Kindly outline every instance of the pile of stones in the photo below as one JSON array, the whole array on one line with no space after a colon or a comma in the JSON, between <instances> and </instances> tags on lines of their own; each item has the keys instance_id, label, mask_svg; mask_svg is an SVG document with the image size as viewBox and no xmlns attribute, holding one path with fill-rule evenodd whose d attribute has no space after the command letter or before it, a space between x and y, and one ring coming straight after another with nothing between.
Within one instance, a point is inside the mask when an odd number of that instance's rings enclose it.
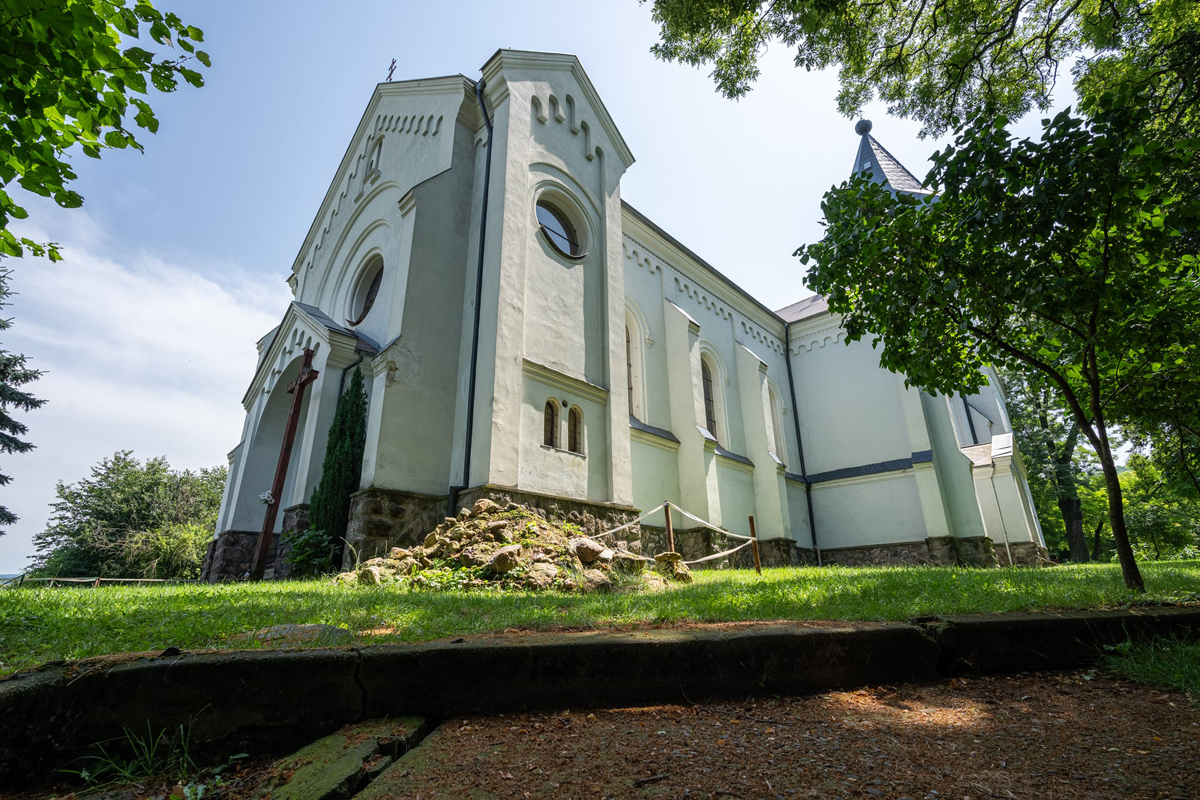
<instances>
[{"instance_id":1,"label":"pile of stones","mask_svg":"<svg viewBox=\"0 0 1200 800\"><path fill-rule=\"evenodd\" d=\"M471 508L463 508L457 517L447 518L415 548L393 548L386 557L373 558L336 577L336 582L360 585L399 583L418 588L436 589L549 590L584 592L665 588L671 582L690 582L690 571L676 552L656 555L653 572L645 569L651 562L640 558L641 542L618 540L610 545L584 535L573 524L550 521L527 508L511 502L506 507L482 498Z\"/></svg>"}]
</instances>

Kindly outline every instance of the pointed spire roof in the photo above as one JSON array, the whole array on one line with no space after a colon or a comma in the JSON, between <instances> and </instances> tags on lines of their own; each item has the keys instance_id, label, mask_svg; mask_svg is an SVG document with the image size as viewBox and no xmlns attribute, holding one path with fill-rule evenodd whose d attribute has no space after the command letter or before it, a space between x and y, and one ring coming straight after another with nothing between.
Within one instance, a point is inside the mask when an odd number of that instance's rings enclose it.
<instances>
[{"instance_id":1,"label":"pointed spire roof","mask_svg":"<svg viewBox=\"0 0 1200 800\"><path fill-rule=\"evenodd\" d=\"M931 193L921 186L921 181L908 170L871 135L872 124L870 120L859 120L854 129L861 136L860 145L851 175L863 172L870 173L873 181L889 186L893 191L925 195Z\"/></svg>"}]
</instances>

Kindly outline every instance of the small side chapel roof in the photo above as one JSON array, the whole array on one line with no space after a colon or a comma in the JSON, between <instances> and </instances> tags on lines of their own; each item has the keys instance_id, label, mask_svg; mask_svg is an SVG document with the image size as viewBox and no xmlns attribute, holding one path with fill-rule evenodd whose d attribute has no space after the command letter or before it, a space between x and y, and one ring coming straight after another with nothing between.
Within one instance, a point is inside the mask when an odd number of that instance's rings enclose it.
<instances>
[{"instance_id":1,"label":"small side chapel roof","mask_svg":"<svg viewBox=\"0 0 1200 800\"><path fill-rule=\"evenodd\" d=\"M855 175L861 172L869 172L874 181L888 186L895 191L914 194L927 195L931 193L921 185L921 181L908 170L871 135L872 124L870 120L861 120L856 124L855 131L861 136L860 144L851 174Z\"/></svg>"}]
</instances>

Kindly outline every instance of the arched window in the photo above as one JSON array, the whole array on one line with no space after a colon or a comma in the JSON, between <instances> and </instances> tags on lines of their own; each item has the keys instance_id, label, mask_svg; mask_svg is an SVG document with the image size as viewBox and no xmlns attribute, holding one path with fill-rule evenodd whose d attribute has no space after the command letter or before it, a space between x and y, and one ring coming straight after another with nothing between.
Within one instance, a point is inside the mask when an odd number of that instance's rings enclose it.
<instances>
[{"instance_id":1,"label":"arched window","mask_svg":"<svg viewBox=\"0 0 1200 800\"><path fill-rule=\"evenodd\" d=\"M719 439L719 434L717 428L715 396L715 389L713 379L713 370L707 358L702 357L701 365L706 427L713 437Z\"/></svg>"},{"instance_id":2,"label":"arched window","mask_svg":"<svg viewBox=\"0 0 1200 800\"><path fill-rule=\"evenodd\" d=\"M552 400L547 400L544 411L544 432L543 445L550 447L556 447L558 439L558 405Z\"/></svg>"},{"instance_id":3,"label":"arched window","mask_svg":"<svg viewBox=\"0 0 1200 800\"><path fill-rule=\"evenodd\" d=\"M644 321L630 303L626 308L625 334L626 342L626 372L628 387L628 410L630 415L639 421L646 421L648 412L645 394L645 357L646 335L644 331Z\"/></svg>"},{"instance_id":4,"label":"arched window","mask_svg":"<svg viewBox=\"0 0 1200 800\"><path fill-rule=\"evenodd\" d=\"M630 414L634 414L634 391L633 376L632 353L632 337L628 323L625 328L626 346L627 375L628 391L628 403Z\"/></svg>"},{"instance_id":5,"label":"arched window","mask_svg":"<svg viewBox=\"0 0 1200 800\"><path fill-rule=\"evenodd\" d=\"M582 431L582 411L577 407L570 407L568 414L568 450L573 453L583 454Z\"/></svg>"},{"instance_id":6,"label":"arched window","mask_svg":"<svg viewBox=\"0 0 1200 800\"><path fill-rule=\"evenodd\" d=\"M773 451L777 458L782 462L786 461L787 450L785 441L780 401L778 395L773 386L768 386L769 406L770 415L769 420L772 427L772 435Z\"/></svg>"}]
</instances>

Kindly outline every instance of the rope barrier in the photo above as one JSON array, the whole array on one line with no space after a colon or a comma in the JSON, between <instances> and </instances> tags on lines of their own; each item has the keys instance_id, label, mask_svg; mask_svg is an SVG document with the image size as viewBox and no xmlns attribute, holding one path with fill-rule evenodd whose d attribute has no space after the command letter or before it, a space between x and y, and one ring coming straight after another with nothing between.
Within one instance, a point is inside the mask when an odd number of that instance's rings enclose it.
<instances>
[{"instance_id":1,"label":"rope barrier","mask_svg":"<svg viewBox=\"0 0 1200 800\"><path fill-rule=\"evenodd\" d=\"M713 525L693 515L672 503L671 507L678 511L682 515L706 527L723 534L735 538L751 541L752 537L736 534Z\"/></svg>"},{"instance_id":2,"label":"rope barrier","mask_svg":"<svg viewBox=\"0 0 1200 800\"><path fill-rule=\"evenodd\" d=\"M725 557L745 548L751 545L753 541L747 541L740 545L728 550L691 561L683 561L682 563L690 566Z\"/></svg>"},{"instance_id":3,"label":"rope barrier","mask_svg":"<svg viewBox=\"0 0 1200 800\"><path fill-rule=\"evenodd\" d=\"M697 559L689 561L682 561L682 563L691 566L727 557L751 545L756 541L755 537L736 534L712 524L686 511L675 504L668 501L664 505L703 526L731 538L744 540L742 544L727 550ZM656 506L638 518L613 529L591 536L592 540L608 536L613 536L615 546L615 534L642 522L649 517L663 510L663 506ZM656 559L637 554L614 546L613 550L620 555L646 562L655 563Z\"/></svg>"},{"instance_id":4,"label":"rope barrier","mask_svg":"<svg viewBox=\"0 0 1200 800\"><path fill-rule=\"evenodd\" d=\"M596 534L590 538L598 538L611 535L631 527L641 522L661 510L661 507L656 507L634 520L626 523L618 527L602 533Z\"/></svg>"}]
</instances>

